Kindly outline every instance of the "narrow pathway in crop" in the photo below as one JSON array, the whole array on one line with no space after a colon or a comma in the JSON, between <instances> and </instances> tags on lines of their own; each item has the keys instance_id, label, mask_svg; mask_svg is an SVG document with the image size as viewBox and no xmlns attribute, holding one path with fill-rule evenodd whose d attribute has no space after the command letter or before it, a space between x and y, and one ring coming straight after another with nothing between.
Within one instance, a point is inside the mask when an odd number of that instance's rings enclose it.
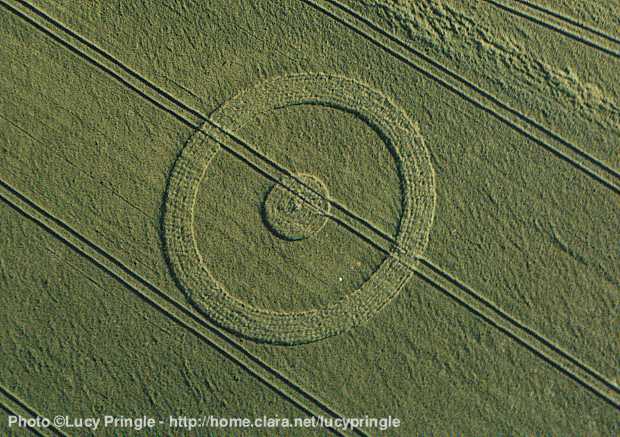
<instances>
[{"instance_id":1,"label":"narrow pathway in crop","mask_svg":"<svg viewBox=\"0 0 620 437\"><path fill-rule=\"evenodd\" d=\"M620 40L599 30L593 28L561 15L530 2L523 0L482 0L503 11L532 22L545 29L555 32L615 58L620 58ZM563 23L555 23L558 19Z\"/></svg>"},{"instance_id":2,"label":"narrow pathway in crop","mask_svg":"<svg viewBox=\"0 0 620 437\"><path fill-rule=\"evenodd\" d=\"M0 180L0 199L25 218L32 221L89 261L114 278L146 303L208 345L212 347L304 412L312 417L327 416L335 418L343 416L316 397L250 352L230 335L197 313L190 307L172 298L165 292L152 284L100 247L91 242L63 221L51 214L4 181ZM335 429L330 429L334 434L345 437L351 434ZM354 429L351 435L366 436L361 430Z\"/></svg>"},{"instance_id":3,"label":"narrow pathway in crop","mask_svg":"<svg viewBox=\"0 0 620 437\"><path fill-rule=\"evenodd\" d=\"M491 94L458 73L441 64L346 5L335 0L300 0L341 24L404 63L495 118L548 151L558 158L570 164L581 172L609 189L616 195L620 195L620 172L610 167L600 160L523 113L514 109Z\"/></svg>"},{"instance_id":4,"label":"narrow pathway in crop","mask_svg":"<svg viewBox=\"0 0 620 437\"><path fill-rule=\"evenodd\" d=\"M17 429L22 430L26 429L35 435L42 437L48 437L52 435L63 437L69 437L63 431L54 426L53 419L42 415L27 404L7 389L0 384L0 409L4 410L8 415L15 416L19 416L22 418L27 419L46 418L53 422L46 428L37 428L29 426L23 427L19 427L16 425L12 425Z\"/></svg>"}]
</instances>

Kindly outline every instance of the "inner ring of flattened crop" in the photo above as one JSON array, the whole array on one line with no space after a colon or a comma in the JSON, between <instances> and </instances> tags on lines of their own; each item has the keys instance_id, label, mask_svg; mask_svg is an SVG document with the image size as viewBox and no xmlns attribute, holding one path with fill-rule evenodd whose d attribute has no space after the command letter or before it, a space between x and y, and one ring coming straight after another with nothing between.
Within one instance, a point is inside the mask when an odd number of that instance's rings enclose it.
<instances>
[{"instance_id":1,"label":"inner ring of flattened crop","mask_svg":"<svg viewBox=\"0 0 620 437\"><path fill-rule=\"evenodd\" d=\"M195 241L193 223L194 207L199 187L211 161L220 150L220 146L204 134L202 126L186 144L170 175L164 214L164 241L170 267L178 282L194 305L219 324L246 337L266 342L282 344L295 344L314 341L346 331L366 321L394 298L411 276L412 270L392 256L388 256L366 282L339 301L311 310L292 312L275 312L255 307L237 298L221 286L206 268ZM211 120L229 131L234 132L258 115L283 107L305 104L324 105L351 112L363 119L383 136L397 161L403 201L398 233L392 252L398 251L412 265L425 249L433 219L435 202L434 174L426 148L416 126L405 113L379 92L351 79L321 74L306 74L282 77L267 81L232 98L211 115ZM286 185L287 177L280 182Z\"/></svg>"}]
</instances>

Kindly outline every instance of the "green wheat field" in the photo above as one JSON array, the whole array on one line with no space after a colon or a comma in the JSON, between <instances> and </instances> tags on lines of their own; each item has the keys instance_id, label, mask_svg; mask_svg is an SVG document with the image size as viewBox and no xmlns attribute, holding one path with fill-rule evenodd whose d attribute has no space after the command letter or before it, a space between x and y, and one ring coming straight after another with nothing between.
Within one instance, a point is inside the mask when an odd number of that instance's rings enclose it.
<instances>
[{"instance_id":1,"label":"green wheat field","mask_svg":"<svg viewBox=\"0 0 620 437\"><path fill-rule=\"evenodd\" d=\"M184 436L620 437L620 0L0 0L0 436ZM327 426L170 426L169 417L322 419ZM156 418L156 426L102 425L104 418ZM98 428L70 424L75 418L103 418ZM398 418L398 424L383 427L362 418ZM335 425L337 418L359 418L348 426Z\"/></svg>"}]
</instances>

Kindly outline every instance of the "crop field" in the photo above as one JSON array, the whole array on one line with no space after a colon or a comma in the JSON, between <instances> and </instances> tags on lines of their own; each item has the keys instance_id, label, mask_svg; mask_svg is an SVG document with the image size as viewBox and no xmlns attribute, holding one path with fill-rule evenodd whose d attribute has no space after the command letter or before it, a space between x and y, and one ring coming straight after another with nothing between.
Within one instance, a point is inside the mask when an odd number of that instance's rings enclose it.
<instances>
[{"instance_id":1,"label":"crop field","mask_svg":"<svg viewBox=\"0 0 620 437\"><path fill-rule=\"evenodd\" d=\"M616 0L168 0L0 0L0 436L353 436L364 437L543 436L620 437L620 2ZM201 418L251 418L253 426L179 424L179 418ZM320 426L285 426L281 419L322 421ZM98 428L77 423L80 418L102 418ZM280 420L274 426L257 425L256 417ZM137 418L154 418L154 426L136 426ZM103 426L103 416L130 420Z\"/></svg>"}]
</instances>

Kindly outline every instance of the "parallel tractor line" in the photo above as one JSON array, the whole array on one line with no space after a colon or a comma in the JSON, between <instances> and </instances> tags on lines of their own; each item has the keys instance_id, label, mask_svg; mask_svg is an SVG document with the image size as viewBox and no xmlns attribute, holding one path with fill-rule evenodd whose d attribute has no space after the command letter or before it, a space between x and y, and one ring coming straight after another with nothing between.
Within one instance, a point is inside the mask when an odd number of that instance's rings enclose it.
<instances>
[{"instance_id":1,"label":"parallel tractor line","mask_svg":"<svg viewBox=\"0 0 620 437\"><path fill-rule=\"evenodd\" d=\"M22 0L14 0L20 3L22 7L11 6L7 0L0 0L0 5L2 5L90 64L102 70L127 87L159 108L165 111L187 126L196 129L202 128L202 132L221 145L222 149L240 159L261 174L292 192L289 187L280 183L280 178L267 171L251 161L251 155L274 169L278 172L291 178L314 194L328 201L333 208L377 234L389 239L391 237L371 223L365 220L334 200L325 197L308 185L289 170L281 166L223 127L217 124L206 115L190 107L143 76L120 62L111 55L28 3ZM60 32L55 31L37 22L36 16L42 18ZM227 140L221 140L220 133L224 135ZM207 125L212 128L206 132Z\"/></svg>"},{"instance_id":2,"label":"parallel tractor line","mask_svg":"<svg viewBox=\"0 0 620 437\"><path fill-rule=\"evenodd\" d=\"M110 275L145 302L181 327L187 330L203 342L216 350L274 391L312 417L329 416L335 418L344 417L326 404L256 356L228 334L214 324L149 282L102 248L92 243L69 225L51 214L4 181L0 179L0 199L23 217L32 221L63 243ZM335 435L347 437L349 434L337 429L330 429ZM355 435L367 437L365 433L358 429L351 430Z\"/></svg>"},{"instance_id":3,"label":"parallel tractor line","mask_svg":"<svg viewBox=\"0 0 620 437\"><path fill-rule=\"evenodd\" d=\"M151 274L157 275L160 273L152 265L145 262L147 260L154 264L156 261L152 253L146 250L132 241L128 241L123 244L132 248L132 253L140 254L142 256L133 261ZM57 156L62 159L79 172L83 176L93 181L97 181L91 173L85 171L72 162L63 157L56 149L56 147L50 147L50 150ZM4 119L23 133L41 145L47 147L40 139L36 138L24 129L5 117L0 112L0 119ZM106 185L103 188L129 205L133 205L110 186ZM159 223L152 223L152 218L139 208L134 207L141 215L148 219L149 225L159 231ZM102 233L98 235L111 245L114 245L118 242ZM7 150L7 157L12 157L19 161L20 155L12 149ZM32 187L30 194L44 196L44 193ZM92 217L105 227L108 223L98 217ZM76 220L78 218L69 212L67 214ZM320 279L323 285L327 285L324 279ZM310 273L308 269L303 270Z\"/></svg>"},{"instance_id":4,"label":"parallel tractor line","mask_svg":"<svg viewBox=\"0 0 620 437\"><path fill-rule=\"evenodd\" d=\"M532 2L521 0L481 0L503 11L525 19L537 25L562 35L615 58L620 58L620 41L614 37L564 16L544 8ZM554 22L559 19L563 24ZM611 43L609 47L605 45Z\"/></svg>"},{"instance_id":5,"label":"parallel tractor line","mask_svg":"<svg viewBox=\"0 0 620 437\"><path fill-rule=\"evenodd\" d=\"M39 224L66 244L116 278L152 306L211 345L303 410L316 417L313 413L267 378L262 377L261 370L248 365L227 348L225 344L213 340L194 327L195 322L210 330L250 358L263 369L274 375L298 392L302 390L241 346L226 334L145 280L105 252L91 243L63 222L55 218L4 182L0 180L0 197L17 211ZM514 340L574 381L611 405L620 410L620 402L614 393L620 393L619 388L544 337L507 314L472 289L466 286L451 275L424 258L418 258L419 266L414 266L407 260L402 259L389 248L371 242L372 246L393 257L416 274L500 331ZM173 306L184 315L178 317L157 300ZM332 417L341 417L315 398L310 398L332 413ZM357 435L365 435L360 430Z\"/></svg>"},{"instance_id":6,"label":"parallel tractor line","mask_svg":"<svg viewBox=\"0 0 620 437\"><path fill-rule=\"evenodd\" d=\"M611 42L620 45L620 38L602 31L587 24L581 22L569 16L561 14L553 10L544 7L532 1L522 0L514 0L528 7L539 11L571 24L593 34L597 35L602 38L606 39Z\"/></svg>"},{"instance_id":7,"label":"parallel tractor line","mask_svg":"<svg viewBox=\"0 0 620 437\"><path fill-rule=\"evenodd\" d=\"M620 409L620 388L608 380L601 374L567 352L542 335L507 313L495 304L484 297L481 293L466 285L454 276L425 258L420 258L420 264L416 273L427 280L433 282L435 287L446 293L452 298L517 342L585 388L618 409Z\"/></svg>"},{"instance_id":8,"label":"parallel tractor line","mask_svg":"<svg viewBox=\"0 0 620 437\"><path fill-rule=\"evenodd\" d=\"M477 85L420 51L358 12L336 0L299 0L346 27L392 56L500 121L606 187L616 194L620 196L620 173L603 162L528 116L514 109Z\"/></svg>"},{"instance_id":9,"label":"parallel tractor line","mask_svg":"<svg viewBox=\"0 0 620 437\"><path fill-rule=\"evenodd\" d=\"M30 419L39 417L43 418L44 417L19 398L0 384L0 409L4 410L9 415L16 416L20 416L26 419ZM50 437L50 431L55 435L62 437L69 437L64 432L59 429L52 423L48 428L41 428L41 429L28 426L26 428L34 434L41 437ZM19 428L15 425L12 426L20 430L25 428ZM52 418L46 417L47 419L52 420Z\"/></svg>"},{"instance_id":10,"label":"parallel tractor line","mask_svg":"<svg viewBox=\"0 0 620 437\"><path fill-rule=\"evenodd\" d=\"M609 383L603 385L587 375L579 368L573 365L553 351L542 349L524 335L515 333L513 323L507 323L497 316L494 311L477 303L477 295L471 289L459 287L442 282L442 276L429 269L422 268L415 272L417 276L475 315L479 317L496 329L519 344L552 367L572 380L579 386L584 388L616 409L620 411L620 399L611 391L617 391L616 387ZM609 384L614 390L606 388ZM476 298L470 298L474 294Z\"/></svg>"},{"instance_id":11,"label":"parallel tractor line","mask_svg":"<svg viewBox=\"0 0 620 437\"><path fill-rule=\"evenodd\" d=\"M19 416L26 417L24 416L19 414L12 410L7 406L0 400L0 411L4 412L7 416ZM45 434L40 431L39 429L28 426L24 427L26 429L31 432L31 433L40 437L49 437L49 434Z\"/></svg>"},{"instance_id":12,"label":"parallel tractor line","mask_svg":"<svg viewBox=\"0 0 620 437\"><path fill-rule=\"evenodd\" d=\"M461 296L444 288L428 276L423 276L436 287L448 293L455 299L496 327L502 326L493 320L501 319L508 322L513 328L499 329L503 332L508 334L534 352L540 357L562 371L573 379L617 408L620 408L619 402L607 393L612 391L620 392L617 387L557 347L548 347L553 344L538 334L532 335L534 331L527 327L521 335L512 332L515 327L521 329L524 325L507 315L501 310L488 303L479 295L472 291L476 298L474 303L466 303ZM92 58L41 25L24 13L15 9L3 0L0 3L25 19L72 51L78 53L80 57L84 57L90 63L107 72L119 81L150 101L158 107L165 110L185 124L196 129L200 127L200 122L210 122L207 117L188 107L169 94L153 85L149 81L122 64L89 42L78 36L41 12L28 5L28 9L34 9L35 13L51 23L56 27L62 27L62 32L69 33L83 45L87 45L90 49L100 54L147 87L146 91L137 86L117 72ZM513 124L505 118L477 101L464 92L457 89L452 85L420 68L407 58L387 46L381 46L419 71L448 87L477 106L494 115L514 128L573 164L604 184L615 192L620 194L620 189L604 179L580 163L572 160L561 152L534 137L522 128ZM387 254L396 258L404 265L409 267L419 275L423 275L422 271L412 266L408 261L402 260L397 253L400 249L394 246L394 239L375 229L373 225L342 207L357 221L367 224L365 226L374 234L393 245L387 249L363 232L353 228L349 224L334 217L332 218L354 232L358 236ZM236 138L229 132L219 126L213 126L234 141L253 155L273 168L275 163L276 170L292 175L292 173L267 158L242 141ZM210 136L227 150L234 154L272 180L278 182L277 178L273 177L270 172L264 170L245 155L239 152L214 135L203 131L204 134ZM350 22L343 20L328 10L318 5L313 0L301 0L319 8L325 13L350 27ZM528 346L532 343L541 343L546 349L550 349L551 353L541 352L540 347ZM599 383L608 388L601 389L588 382L591 377L596 379ZM375 39L362 32L355 26L355 31L376 42ZM337 209L340 205L332 200L328 199ZM578 371L564 370L572 366ZM265 364L262 364L273 372L277 372ZM558 359L569 364L558 364ZM172 107L168 106L166 100L173 103ZM452 276L444 272L444 278ZM174 107L181 110L182 114L176 111ZM175 303L188 311L182 304ZM123 268L129 270L132 275L136 274L123 266ZM331 3L336 3L331 0L325 0ZM427 267L428 263L421 260ZM523 339L524 335L531 338ZM191 313L193 317L200 318ZM167 295L165 299L171 299ZM549 356L555 356L555 360ZM613 170L607 169L614 174ZM292 383L285 379L288 384ZM25 2L18 0L21 4ZM292 193L299 196L297 192ZM301 180L301 185L305 185ZM307 187L312 191L312 187Z\"/></svg>"}]
</instances>

